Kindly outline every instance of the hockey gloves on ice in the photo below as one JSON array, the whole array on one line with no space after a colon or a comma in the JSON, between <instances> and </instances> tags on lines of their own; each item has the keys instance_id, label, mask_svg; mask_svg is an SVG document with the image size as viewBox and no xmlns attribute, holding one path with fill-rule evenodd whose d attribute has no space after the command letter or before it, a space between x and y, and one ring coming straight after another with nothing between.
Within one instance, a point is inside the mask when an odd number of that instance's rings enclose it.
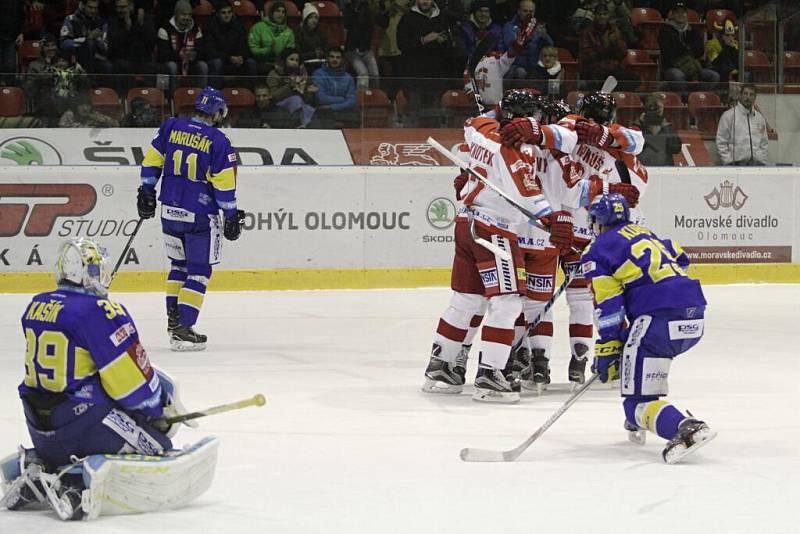
<instances>
[{"instance_id":1,"label":"hockey gloves on ice","mask_svg":"<svg viewBox=\"0 0 800 534\"><path fill-rule=\"evenodd\" d=\"M137 201L137 208L140 219L148 219L155 216L156 202L156 195L155 190L146 189L141 185L138 190Z\"/></svg>"},{"instance_id":2,"label":"hockey gloves on ice","mask_svg":"<svg viewBox=\"0 0 800 534\"><path fill-rule=\"evenodd\" d=\"M602 340L595 344L595 355L592 367L592 371L598 374L601 382L607 383L619 377L620 356L622 351L623 343L619 340L613 340L602 342Z\"/></svg>"},{"instance_id":3,"label":"hockey gloves on ice","mask_svg":"<svg viewBox=\"0 0 800 534\"><path fill-rule=\"evenodd\" d=\"M608 148L613 143L613 138L610 131L607 127L592 121L581 120L575 124L575 130L577 134L579 143L587 144L596 146L600 148Z\"/></svg>"},{"instance_id":4,"label":"hockey gloves on ice","mask_svg":"<svg viewBox=\"0 0 800 534\"><path fill-rule=\"evenodd\" d=\"M531 117L524 117L511 120L502 127L499 132L502 144L511 148L518 148L524 143L537 145L541 143L542 139L542 135L540 126L537 120Z\"/></svg>"},{"instance_id":5,"label":"hockey gloves on ice","mask_svg":"<svg viewBox=\"0 0 800 534\"><path fill-rule=\"evenodd\" d=\"M235 215L232 217L226 217L224 221L224 228L223 230L224 236L227 240L234 241L240 237L245 214L243 210L237 210Z\"/></svg>"},{"instance_id":6,"label":"hockey gloves on ice","mask_svg":"<svg viewBox=\"0 0 800 534\"><path fill-rule=\"evenodd\" d=\"M620 183L611 183L609 186L609 193L617 193L622 195L626 200L630 208L636 207L638 203L640 194L638 189L634 186L630 184Z\"/></svg>"},{"instance_id":7,"label":"hockey gloves on ice","mask_svg":"<svg viewBox=\"0 0 800 534\"><path fill-rule=\"evenodd\" d=\"M541 219L549 226L550 232L550 241L553 246L559 249L560 254L564 254L570 251L574 241L574 236L573 219L570 213L566 211L557 211Z\"/></svg>"}]
</instances>

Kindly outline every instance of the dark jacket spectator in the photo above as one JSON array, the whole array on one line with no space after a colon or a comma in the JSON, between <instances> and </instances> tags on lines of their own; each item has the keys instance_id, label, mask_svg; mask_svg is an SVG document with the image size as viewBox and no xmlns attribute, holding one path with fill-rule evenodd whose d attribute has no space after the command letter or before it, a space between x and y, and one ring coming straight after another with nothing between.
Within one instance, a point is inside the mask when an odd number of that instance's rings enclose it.
<instances>
[{"instance_id":1,"label":"dark jacket spectator","mask_svg":"<svg viewBox=\"0 0 800 534\"><path fill-rule=\"evenodd\" d=\"M56 65L59 60L59 54L56 36L48 33L40 42L40 57L34 60L29 64L26 72L23 76L23 86L25 90L27 99L32 107L32 112L40 118L46 125L55 124L61 114L56 111L53 88L55 79Z\"/></svg>"},{"instance_id":2,"label":"dark jacket spectator","mask_svg":"<svg viewBox=\"0 0 800 534\"><path fill-rule=\"evenodd\" d=\"M167 24L159 28L157 35L157 58L159 62L164 64L170 76L170 88L172 93L177 83L176 76L192 74L199 76L194 85L205 87L207 80L208 66L205 60L205 41L203 33L192 17L192 8L187 0L179 0L175 5L174 15Z\"/></svg>"},{"instance_id":3,"label":"dark jacket spectator","mask_svg":"<svg viewBox=\"0 0 800 534\"><path fill-rule=\"evenodd\" d=\"M490 0L475 0L470 7L471 11L470 17L468 21L460 25L464 51L467 57L470 57L477 43L488 35L492 36L494 44L491 50L503 50L504 46L502 36L502 27L492 20L491 11L491 4Z\"/></svg>"},{"instance_id":4,"label":"dark jacket spectator","mask_svg":"<svg viewBox=\"0 0 800 534\"><path fill-rule=\"evenodd\" d=\"M670 88L679 92L686 92L686 81L694 81L715 82L719 81L719 76L715 71L703 67L701 63L704 53L703 35L702 30L692 28L688 21L687 9L682 2L677 2L670 11L669 18L661 27L659 31L659 45L661 52L661 61L664 79L671 82L675 82L675 87Z\"/></svg>"},{"instance_id":5,"label":"dark jacket spectator","mask_svg":"<svg viewBox=\"0 0 800 534\"><path fill-rule=\"evenodd\" d=\"M512 77L519 78L525 78L529 76L530 72L537 64L541 47L554 45L552 38L548 35L544 25L538 25L532 38L526 41L522 53L518 54L510 72ZM517 14L503 26L503 50L509 50L518 33L526 27L535 13L535 3L531 0L521 0L518 5Z\"/></svg>"},{"instance_id":6,"label":"dark jacket spectator","mask_svg":"<svg viewBox=\"0 0 800 534\"><path fill-rule=\"evenodd\" d=\"M271 64L275 62L283 50L290 48L295 48L295 36L293 30L287 26L287 13L284 3L280 0L276 0L270 6L263 19L251 27L248 39L248 44L253 58L258 62Z\"/></svg>"},{"instance_id":7,"label":"dark jacket spectator","mask_svg":"<svg viewBox=\"0 0 800 534\"><path fill-rule=\"evenodd\" d=\"M721 81L730 81L738 79L739 44L736 35L737 29L731 20L726 20L723 27L716 28L712 39L708 40L705 45L705 58L709 63L710 68L717 72Z\"/></svg>"},{"instance_id":8,"label":"dark jacket spectator","mask_svg":"<svg viewBox=\"0 0 800 534\"><path fill-rule=\"evenodd\" d=\"M69 107L60 118L58 126L62 128L105 128L118 127L119 123L114 119L103 114L98 111L93 110L87 93L79 93L71 99Z\"/></svg>"},{"instance_id":9,"label":"dark jacket spectator","mask_svg":"<svg viewBox=\"0 0 800 534\"><path fill-rule=\"evenodd\" d=\"M124 95L133 84L133 80L128 76L132 74L158 74L166 72L166 69L154 61L153 54L157 42L155 26L151 16L135 14L133 0L116 0L116 15L108 22L108 58L113 66L114 73L118 75L117 82L117 89L119 93ZM152 80L148 84L155 85Z\"/></svg>"},{"instance_id":10,"label":"dark jacket spectator","mask_svg":"<svg viewBox=\"0 0 800 534\"><path fill-rule=\"evenodd\" d=\"M270 89L266 86L259 86L255 88L255 106L242 110L238 118L236 126L240 128L264 128L287 129L297 128L300 124L300 115L297 113L293 114L283 107L277 105L273 97Z\"/></svg>"},{"instance_id":11,"label":"dark jacket spectator","mask_svg":"<svg viewBox=\"0 0 800 534\"><path fill-rule=\"evenodd\" d=\"M453 27L454 21L437 7L433 0L416 0L416 4L401 18L397 31L398 44L402 53L403 73L408 78L439 78L459 75L464 63L456 64L454 58Z\"/></svg>"},{"instance_id":12,"label":"dark jacket spectator","mask_svg":"<svg viewBox=\"0 0 800 534\"><path fill-rule=\"evenodd\" d=\"M157 127L161 123L158 111L151 105L149 101L141 97L135 97L130 103L130 112L125 116L121 122L122 127L144 128Z\"/></svg>"},{"instance_id":13,"label":"dark jacket spectator","mask_svg":"<svg viewBox=\"0 0 800 534\"><path fill-rule=\"evenodd\" d=\"M346 32L345 57L357 76L358 88L367 89L371 83L376 86L379 75L377 61L372 48L372 38L375 28L375 21L368 0L352 0L344 8L344 24Z\"/></svg>"},{"instance_id":14,"label":"dark jacket spectator","mask_svg":"<svg viewBox=\"0 0 800 534\"><path fill-rule=\"evenodd\" d=\"M629 80L631 83L620 84L619 90L634 90L639 82L635 74L626 69L622 63L628 52L625 41L619 29L610 24L608 11L604 3L596 6L593 24L580 33L580 49L581 79L593 81L598 87L608 76L613 75L619 80Z\"/></svg>"},{"instance_id":15,"label":"dark jacket spectator","mask_svg":"<svg viewBox=\"0 0 800 534\"><path fill-rule=\"evenodd\" d=\"M66 17L60 32L59 46L63 52L73 55L80 64L90 72L109 74L112 72L112 65L107 59L107 26L99 16L99 0L82 0L78 5L76 12Z\"/></svg>"},{"instance_id":16,"label":"dark jacket spectator","mask_svg":"<svg viewBox=\"0 0 800 534\"><path fill-rule=\"evenodd\" d=\"M209 72L213 75L239 75L256 76L256 63L250 56L250 52L247 41L247 34L243 23L236 17L230 4L225 2L218 4L216 13L206 26L206 55L209 65ZM212 80L212 86L221 87L222 79Z\"/></svg>"},{"instance_id":17,"label":"dark jacket spectator","mask_svg":"<svg viewBox=\"0 0 800 534\"><path fill-rule=\"evenodd\" d=\"M296 33L296 48L300 54L301 61L318 60L320 64L324 59L329 46L327 36L320 30L319 23L319 12L311 1L303 6L302 17L302 22Z\"/></svg>"},{"instance_id":18,"label":"dark jacket spectator","mask_svg":"<svg viewBox=\"0 0 800 534\"><path fill-rule=\"evenodd\" d=\"M0 0L0 11L3 15L0 19L0 73L15 73L17 69L16 49L22 42L23 38L24 16L23 3L19 0ZM8 82L13 82L13 76L9 77L7 76L3 79Z\"/></svg>"},{"instance_id":19,"label":"dark jacket spectator","mask_svg":"<svg viewBox=\"0 0 800 534\"><path fill-rule=\"evenodd\" d=\"M650 95L645 102L645 111L632 124L640 128L645 138L645 145L638 157L646 166L674 166L673 155L680 153L682 146L682 141L673 127L666 119L664 115L664 100L657 95Z\"/></svg>"}]
</instances>

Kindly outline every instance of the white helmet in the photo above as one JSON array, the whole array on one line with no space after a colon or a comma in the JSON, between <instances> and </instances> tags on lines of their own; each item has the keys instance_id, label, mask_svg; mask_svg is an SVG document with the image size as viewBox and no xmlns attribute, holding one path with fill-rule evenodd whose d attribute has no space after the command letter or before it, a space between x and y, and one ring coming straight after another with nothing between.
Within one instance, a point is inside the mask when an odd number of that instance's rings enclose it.
<instances>
[{"instance_id":1,"label":"white helmet","mask_svg":"<svg viewBox=\"0 0 800 534\"><path fill-rule=\"evenodd\" d=\"M106 249L100 246L92 240L87 238L76 238L67 241L60 247L56 264L56 281L58 285L67 282L82 287L90 293L99 296L106 296L111 282L111 269Z\"/></svg>"}]
</instances>

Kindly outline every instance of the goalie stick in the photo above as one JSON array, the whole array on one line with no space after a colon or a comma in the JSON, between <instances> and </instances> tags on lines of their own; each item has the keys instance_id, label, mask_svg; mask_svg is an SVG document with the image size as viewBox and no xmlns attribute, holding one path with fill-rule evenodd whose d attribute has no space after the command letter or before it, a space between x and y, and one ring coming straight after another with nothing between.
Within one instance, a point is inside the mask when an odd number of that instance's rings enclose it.
<instances>
[{"instance_id":1,"label":"goalie stick","mask_svg":"<svg viewBox=\"0 0 800 534\"><path fill-rule=\"evenodd\" d=\"M510 462L515 460L574 404L589 388L600 375L594 373L583 385L579 387L549 419L535 432L520 445L510 450L502 451L474 448L465 448L460 451L460 458L466 462Z\"/></svg>"},{"instance_id":2,"label":"goalie stick","mask_svg":"<svg viewBox=\"0 0 800 534\"><path fill-rule=\"evenodd\" d=\"M259 407L265 404L266 400L263 394L258 394L250 398L209 408L199 411L182 414L170 417L164 417L158 418L153 422L163 422L169 425L207 416L245 408L251 406L255 406Z\"/></svg>"}]
</instances>

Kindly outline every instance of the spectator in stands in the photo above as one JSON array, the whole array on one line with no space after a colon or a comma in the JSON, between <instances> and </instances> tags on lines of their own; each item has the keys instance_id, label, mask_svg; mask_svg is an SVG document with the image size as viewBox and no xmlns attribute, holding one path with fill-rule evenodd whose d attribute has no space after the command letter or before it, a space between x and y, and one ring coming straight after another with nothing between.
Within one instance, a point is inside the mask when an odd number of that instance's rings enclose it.
<instances>
[{"instance_id":1,"label":"spectator in stands","mask_svg":"<svg viewBox=\"0 0 800 534\"><path fill-rule=\"evenodd\" d=\"M644 111L632 124L642 130L645 140L645 145L638 157L646 166L674 166L673 156L681 151L682 143L680 138L670 122L666 120L664 112L664 96L659 94L649 94L645 101Z\"/></svg>"},{"instance_id":2,"label":"spectator in stands","mask_svg":"<svg viewBox=\"0 0 800 534\"><path fill-rule=\"evenodd\" d=\"M285 49L290 48L295 49L295 36L293 30L287 26L287 10L282 0L276 0L269 6L266 16L260 21L251 27L248 42L252 56L259 64L259 72L269 71Z\"/></svg>"},{"instance_id":3,"label":"spectator in stands","mask_svg":"<svg viewBox=\"0 0 800 534\"><path fill-rule=\"evenodd\" d=\"M252 86L257 72L257 64L250 56L246 31L242 22L235 16L232 6L228 0L218 0L219 2L216 13L206 27L206 54L208 61L210 75L216 77L223 75L230 76L247 76L252 78L247 81L247 85ZM222 87L222 78L212 78L211 86Z\"/></svg>"},{"instance_id":4,"label":"spectator in stands","mask_svg":"<svg viewBox=\"0 0 800 534\"><path fill-rule=\"evenodd\" d=\"M137 10L141 9L146 12L151 14L155 14L156 22L159 27L166 25L174 14L174 10L176 5L179 0L135 0ZM200 0L188 0L192 9L200 4Z\"/></svg>"},{"instance_id":5,"label":"spectator in stands","mask_svg":"<svg viewBox=\"0 0 800 534\"><path fill-rule=\"evenodd\" d=\"M619 81L618 90L633 90L639 85L640 81L635 73L624 67L622 62L627 56L627 47L624 39L619 29L610 24L608 8L605 3L600 3L595 6L593 23L582 31L580 35L580 47L581 79L589 81L589 87L600 87L606 78L611 75L615 76Z\"/></svg>"},{"instance_id":6,"label":"spectator in stands","mask_svg":"<svg viewBox=\"0 0 800 534\"><path fill-rule=\"evenodd\" d=\"M74 56L79 64L90 73L109 74L113 73L113 67L107 58L107 44L106 39L107 25L99 18L99 0L80 0L76 12L66 17L60 32L60 48L63 52Z\"/></svg>"},{"instance_id":7,"label":"spectator in stands","mask_svg":"<svg viewBox=\"0 0 800 534\"><path fill-rule=\"evenodd\" d=\"M328 44L327 36L320 30L319 23L320 20L319 13L313 2L308 2L303 6L302 15L302 22L296 33L296 37L297 49L303 62L307 69L311 72L324 62Z\"/></svg>"},{"instance_id":8,"label":"spectator in stands","mask_svg":"<svg viewBox=\"0 0 800 534\"><path fill-rule=\"evenodd\" d=\"M130 103L130 112L122 119L121 126L126 127L145 128L158 127L160 123L160 119L158 111L154 108L148 100L142 97L134 97Z\"/></svg>"},{"instance_id":9,"label":"spectator in stands","mask_svg":"<svg viewBox=\"0 0 800 534\"><path fill-rule=\"evenodd\" d=\"M477 43L489 34L493 40L494 44L491 50L498 51L505 49L502 37L502 27L498 24L493 22L491 14L491 0L474 0L470 7L471 14L468 22L460 24L464 51L467 57L470 57Z\"/></svg>"},{"instance_id":10,"label":"spectator in stands","mask_svg":"<svg viewBox=\"0 0 800 534\"><path fill-rule=\"evenodd\" d=\"M357 126L361 120L356 111L356 85L352 76L345 69L342 49L332 48L328 51L326 63L316 70L312 78L314 85L319 89L316 93L317 104L317 111L320 116L319 120L325 125L330 125L332 121L344 122Z\"/></svg>"},{"instance_id":11,"label":"spectator in stands","mask_svg":"<svg viewBox=\"0 0 800 534\"><path fill-rule=\"evenodd\" d=\"M52 93L56 112L60 116L71 106L75 98L80 94L85 93L90 84L86 72L81 65L74 60L73 56L61 50L54 64Z\"/></svg>"},{"instance_id":12,"label":"spectator in stands","mask_svg":"<svg viewBox=\"0 0 800 534\"><path fill-rule=\"evenodd\" d=\"M548 34L544 24L539 24L532 38L526 42L524 50L518 54L512 67L509 72L509 77L521 79L527 78L539 61L540 49L544 46L554 46L554 42ZM524 29L535 14L535 3L531 0L520 0L516 15L503 26L503 49L508 51L520 30Z\"/></svg>"},{"instance_id":13,"label":"spectator in stands","mask_svg":"<svg viewBox=\"0 0 800 534\"><path fill-rule=\"evenodd\" d=\"M720 77L718 73L702 66L701 60L704 54L702 30L692 28L688 21L687 9L684 3L678 1L669 12L669 18L661 27L659 31L659 43L664 79L672 84L671 90L685 94L688 87L687 82L699 81L709 83L719 82Z\"/></svg>"},{"instance_id":14,"label":"spectator in stands","mask_svg":"<svg viewBox=\"0 0 800 534\"><path fill-rule=\"evenodd\" d=\"M32 61L29 65L22 81L26 94L27 99L31 106L32 113L41 119L45 125L55 125L61 115L56 110L53 87L55 79L56 63L60 60L56 36L47 33L40 43L40 57Z\"/></svg>"},{"instance_id":15,"label":"spectator in stands","mask_svg":"<svg viewBox=\"0 0 800 534\"><path fill-rule=\"evenodd\" d=\"M58 126L62 128L105 128L118 127L119 123L114 119L92 109L91 103L88 94L81 92L75 95L70 101L69 107L60 118Z\"/></svg>"},{"instance_id":16,"label":"spectator in stands","mask_svg":"<svg viewBox=\"0 0 800 534\"><path fill-rule=\"evenodd\" d=\"M714 29L713 38L706 42L705 47L705 58L711 68L718 73L720 80L725 82L737 80L738 76L739 47L736 35L738 28L734 24L732 20L727 19L722 26L715 22Z\"/></svg>"},{"instance_id":17,"label":"spectator in stands","mask_svg":"<svg viewBox=\"0 0 800 534\"><path fill-rule=\"evenodd\" d=\"M133 0L116 0L115 5L116 10L115 17L108 23L108 58L112 63L114 73L118 75L117 84L117 91L124 96L134 83L130 75L151 74L166 74L166 68L153 61L153 52L157 42L154 22L149 15L134 13ZM145 83L154 86L156 81L151 80Z\"/></svg>"},{"instance_id":18,"label":"spectator in stands","mask_svg":"<svg viewBox=\"0 0 800 534\"><path fill-rule=\"evenodd\" d=\"M352 0L344 7L344 25L346 32L345 52L347 61L357 76L359 88L365 89L372 85L377 86L379 75L377 62L372 49L372 38L375 27L374 18L368 0Z\"/></svg>"},{"instance_id":19,"label":"spectator in stands","mask_svg":"<svg viewBox=\"0 0 800 534\"><path fill-rule=\"evenodd\" d=\"M716 136L717 151L723 165L752 166L762 166L767 164L768 156L768 137L766 121L762 114L755 108L756 92L756 85L744 84L741 88L737 104L723 113L720 119Z\"/></svg>"},{"instance_id":20,"label":"spectator in stands","mask_svg":"<svg viewBox=\"0 0 800 534\"><path fill-rule=\"evenodd\" d=\"M559 47L568 49L575 58L579 55L578 42L578 33L574 30L572 16L581 4L581 0L537 0L536 7L536 11L537 19L546 22L548 31L554 42L558 43Z\"/></svg>"},{"instance_id":21,"label":"spectator in stands","mask_svg":"<svg viewBox=\"0 0 800 534\"><path fill-rule=\"evenodd\" d=\"M378 48L378 55L379 71L384 79L382 86L393 100L398 89L397 82L391 78L399 77L403 71L402 58L397 37L397 29L401 19L409 11L409 0L380 0L380 10L375 23L383 29Z\"/></svg>"},{"instance_id":22,"label":"spectator in stands","mask_svg":"<svg viewBox=\"0 0 800 534\"><path fill-rule=\"evenodd\" d=\"M267 77L267 84L271 92L272 99L280 106L292 114L300 112L301 116L300 127L305 128L311 121L315 113L315 108L309 104L314 100L314 94L318 92L318 86L309 83L309 76L303 64L301 63L299 54L294 48L286 48L282 52L273 69Z\"/></svg>"},{"instance_id":23,"label":"spectator in stands","mask_svg":"<svg viewBox=\"0 0 800 534\"><path fill-rule=\"evenodd\" d=\"M16 80L17 64L16 50L22 44L23 38L24 13L22 3L18 0L0 0L0 11L3 15L0 19L0 74L1 72L0 81L8 85L14 84Z\"/></svg>"},{"instance_id":24,"label":"spectator in stands","mask_svg":"<svg viewBox=\"0 0 800 534\"><path fill-rule=\"evenodd\" d=\"M255 87L255 107L244 109L239 115L237 123L237 127L242 128L263 128L290 129L299 127L301 123L301 112L291 113L285 108L276 104L269 87L263 85Z\"/></svg>"},{"instance_id":25,"label":"spectator in stands","mask_svg":"<svg viewBox=\"0 0 800 534\"><path fill-rule=\"evenodd\" d=\"M208 66L204 59L204 51L205 42L202 30L196 25L192 15L192 8L188 0L179 0L175 5L173 17L163 26L159 28L157 35L157 49L158 61L164 64L170 79L170 95L177 85L177 76L195 75L196 77L192 85L203 87L207 85Z\"/></svg>"},{"instance_id":26,"label":"spectator in stands","mask_svg":"<svg viewBox=\"0 0 800 534\"><path fill-rule=\"evenodd\" d=\"M540 52L540 58L537 64L531 71L530 78L535 82L531 85L538 90L542 94L548 94L560 98L564 96L566 91L563 83L564 71L558 59L558 52L556 48L551 46L544 46Z\"/></svg>"},{"instance_id":27,"label":"spectator in stands","mask_svg":"<svg viewBox=\"0 0 800 534\"><path fill-rule=\"evenodd\" d=\"M633 27L631 20L631 10L624 0L584 0L581 5L574 12L572 17L575 30L579 33L593 23L595 8L601 4L605 5L609 14L609 22L621 32L627 46L634 48L638 45L639 39L637 34Z\"/></svg>"}]
</instances>

